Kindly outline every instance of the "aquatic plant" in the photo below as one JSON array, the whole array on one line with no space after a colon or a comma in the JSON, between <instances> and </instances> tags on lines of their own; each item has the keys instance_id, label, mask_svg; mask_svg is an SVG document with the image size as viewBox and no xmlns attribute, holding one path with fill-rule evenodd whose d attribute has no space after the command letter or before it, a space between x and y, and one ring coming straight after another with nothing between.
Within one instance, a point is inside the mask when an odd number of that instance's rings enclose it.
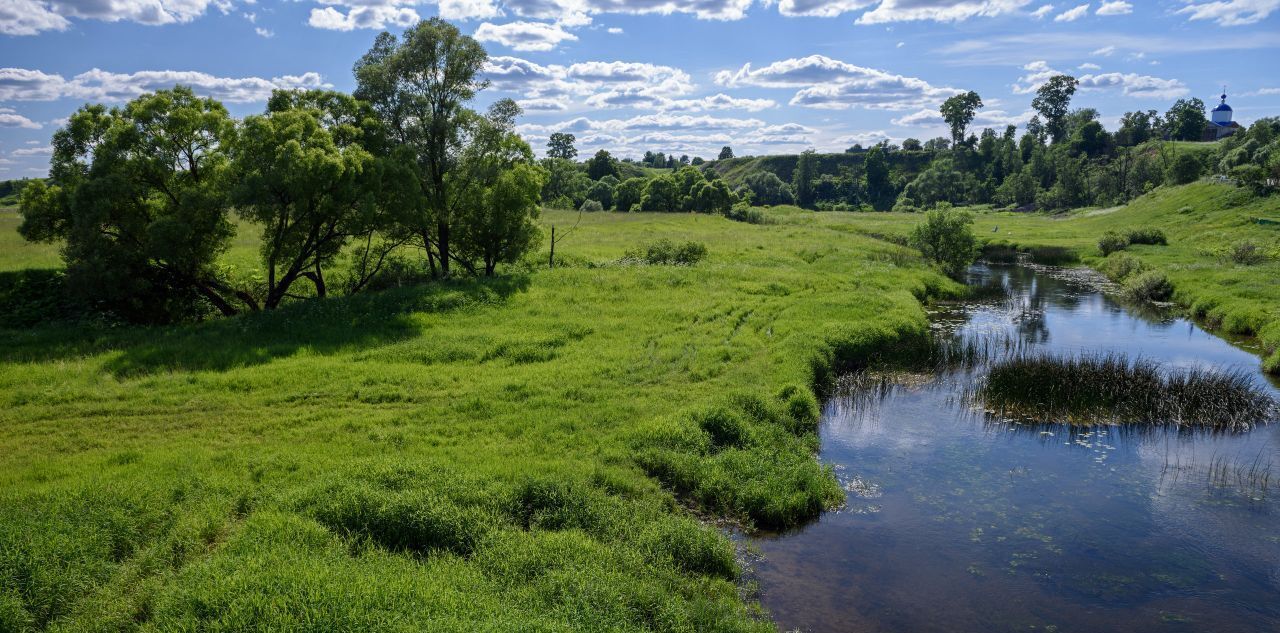
<instances>
[{"instance_id":1,"label":"aquatic plant","mask_svg":"<svg viewBox=\"0 0 1280 633\"><path fill-rule=\"evenodd\" d=\"M1065 421L1075 424L1172 424L1177 426L1234 431L1244 430L1273 421L1277 412L1277 402L1244 372L1217 369L1191 368L1165 369L1153 361L1112 354L1063 357L1040 353L1020 353L995 363L970 395L971 400L1003 416Z\"/></svg>"}]
</instances>

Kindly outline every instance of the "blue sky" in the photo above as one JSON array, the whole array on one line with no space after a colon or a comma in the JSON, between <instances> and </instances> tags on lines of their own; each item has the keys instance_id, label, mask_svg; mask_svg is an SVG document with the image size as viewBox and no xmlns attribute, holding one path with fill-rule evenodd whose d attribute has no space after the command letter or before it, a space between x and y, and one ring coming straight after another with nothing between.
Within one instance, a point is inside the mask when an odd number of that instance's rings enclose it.
<instances>
[{"instance_id":1,"label":"blue sky","mask_svg":"<svg viewBox=\"0 0 1280 633\"><path fill-rule=\"evenodd\" d=\"M1280 114L1280 0L1037 1L1013 0L438 0L0 0L0 179L46 174L50 136L73 110L85 102L120 103L137 94L181 82L224 100L237 117L259 111L272 87L354 88L350 68L382 28L396 33L417 20L439 14L482 41L492 57L486 72L493 83L476 104L511 96L526 106L520 129L539 152L551 131L573 131L583 154L602 147L626 157L650 150L711 157L726 143L740 155L791 152L810 147L834 152L853 144L944 135L936 106L956 90L977 90L986 103L976 127L1024 123L1035 86L1056 72L1072 73L1083 81L1074 105L1096 107L1110 129L1127 110L1166 109L1179 97L1199 97L1212 106L1225 83L1238 121Z\"/></svg>"}]
</instances>

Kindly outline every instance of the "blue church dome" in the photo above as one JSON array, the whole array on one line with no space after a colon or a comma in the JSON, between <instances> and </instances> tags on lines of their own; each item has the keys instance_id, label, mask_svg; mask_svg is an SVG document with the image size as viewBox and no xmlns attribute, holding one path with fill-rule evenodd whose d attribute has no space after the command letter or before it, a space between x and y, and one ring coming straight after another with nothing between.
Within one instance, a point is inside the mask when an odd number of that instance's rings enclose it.
<instances>
[{"instance_id":1,"label":"blue church dome","mask_svg":"<svg viewBox=\"0 0 1280 633\"><path fill-rule=\"evenodd\" d=\"M1222 102L1216 107L1211 111L1216 112L1231 112L1232 108L1226 104L1227 95L1224 93L1221 97Z\"/></svg>"}]
</instances>

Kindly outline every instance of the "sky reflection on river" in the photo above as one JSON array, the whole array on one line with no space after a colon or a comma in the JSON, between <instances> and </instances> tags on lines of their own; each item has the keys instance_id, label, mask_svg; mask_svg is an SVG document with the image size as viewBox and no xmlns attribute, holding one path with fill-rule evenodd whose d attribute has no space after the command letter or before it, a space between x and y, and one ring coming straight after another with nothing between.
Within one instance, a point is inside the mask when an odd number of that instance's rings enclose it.
<instances>
[{"instance_id":1,"label":"sky reflection on river","mask_svg":"<svg viewBox=\"0 0 1280 633\"><path fill-rule=\"evenodd\" d=\"M976 375L957 370L922 383L891 388L880 397L835 397L825 405L821 460L833 465L849 493L847 506L792 534L755 539L764 556L754 569L763 602L785 630L917 632L934 631L1188 631L1249 632L1280 630L1280 424L1233 436L1012 424L966 409L961 394ZM1070 273L1003 267L974 269L979 279L998 279L1012 290L1009 300L947 311L937 316L939 327L962 336L1012 336L1036 348L1058 353L1119 352L1177 366L1240 367L1260 376L1256 357L1206 333L1187 321L1128 311Z\"/></svg>"}]
</instances>

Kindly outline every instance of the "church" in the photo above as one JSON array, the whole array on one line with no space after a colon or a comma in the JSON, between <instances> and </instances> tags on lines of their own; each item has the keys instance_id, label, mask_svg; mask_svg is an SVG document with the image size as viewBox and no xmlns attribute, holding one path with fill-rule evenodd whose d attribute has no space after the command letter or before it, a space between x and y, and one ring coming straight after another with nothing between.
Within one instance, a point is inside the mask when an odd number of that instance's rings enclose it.
<instances>
[{"instance_id":1,"label":"church","mask_svg":"<svg viewBox=\"0 0 1280 633\"><path fill-rule=\"evenodd\" d=\"M1224 88L1220 104L1213 109L1209 120L1202 136L1202 141L1215 141L1232 135L1242 128L1240 124L1233 121L1233 110L1226 102L1227 96Z\"/></svg>"}]
</instances>

